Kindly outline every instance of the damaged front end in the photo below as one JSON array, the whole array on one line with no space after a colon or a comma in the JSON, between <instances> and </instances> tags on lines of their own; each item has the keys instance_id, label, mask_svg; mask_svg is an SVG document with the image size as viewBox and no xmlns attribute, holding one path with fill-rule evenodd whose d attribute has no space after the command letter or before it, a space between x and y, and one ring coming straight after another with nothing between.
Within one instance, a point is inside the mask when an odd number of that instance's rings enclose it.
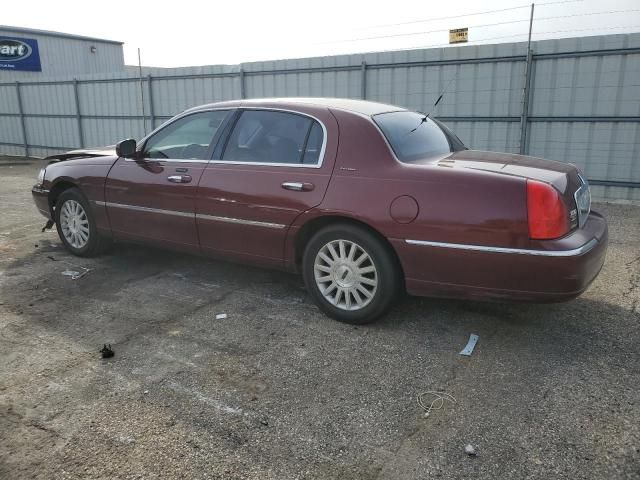
<instances>
[{"instance_id":1,"label":"damaged front end","mask_svg":"<svg viewBox=\"0 0 640 480\"><path fill-rule=\"evenodd\" d=\"M72 160L91 159L99 157L115 156L115 145L91 149L79 149L49 156L43 159L48 162L46 166L39 171L37 178L37 182L32 188L32 195L38 211L48 220L42 230L43 232L53 227L55 223L54 218L54 214L51 202L50 193L56 174L50 172L52 164L53 165Z\"/></svg>"}]
</instances>

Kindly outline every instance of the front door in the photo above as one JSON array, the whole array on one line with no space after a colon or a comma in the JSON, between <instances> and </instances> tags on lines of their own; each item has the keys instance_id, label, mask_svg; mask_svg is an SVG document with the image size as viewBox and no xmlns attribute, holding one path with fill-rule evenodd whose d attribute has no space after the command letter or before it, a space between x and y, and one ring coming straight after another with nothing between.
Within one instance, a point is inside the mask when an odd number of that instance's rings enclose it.
<instances>
[{"instance_id":1,"label":"front door","mask_svg":"<svg viewBox=\"0 0 640 480\"><path fill-rule=\"evenodd\" d=\"M288 228L301 213L321 203L330 179L337 149L337 122L326 108L305 107L306 114L266 109L241 109L235 124L224 145L219 145L210 164L204 169L196 206L196 216L202 251L217 256L231 257L267 266L282 266L285 240Z\"/></svg>"},{"instance_id":2,"label":"front door","mask_svg":"<svg viewBox=\"0 0 640 480\"><path fill-rule=\"evenodd\" d=\"M229 112L225 110L213 110L190 114L177 119L149 137L140 148L136 159L119 158L109 173L105 189L105 200L111 226L115 238L151 241L171 247L199 249L199 245L195 219L195 201L197 186L204 169L210 158L221 127Z\"/></svg>"}]
</instances>

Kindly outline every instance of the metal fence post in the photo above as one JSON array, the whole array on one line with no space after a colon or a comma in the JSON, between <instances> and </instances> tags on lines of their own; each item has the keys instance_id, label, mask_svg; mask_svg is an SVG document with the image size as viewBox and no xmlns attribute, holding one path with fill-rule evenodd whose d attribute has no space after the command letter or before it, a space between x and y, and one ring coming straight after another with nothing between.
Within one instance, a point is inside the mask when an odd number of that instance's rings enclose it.
<instances>
[{"instance_id":1,"label":"metal fence post","mask_svg":"<svg viewBox=\"0 0 640 480\"><path fill-rule=\"evenodd\" d=\"M73 85L74 89L75 105L78 135L81 149L85 147L85 143L84 134L81 115L81 110L79 98L78 84L78 80L74 79Z\"/></svg>"},{"instance_id":2,"label":"metal fence post","mask_svg":"<svg viewBox=\"0 0 640 480\"><path fill-rule=\"evenodd\" d=\"M242 99L246 98L245 85L245 74L244 70L241 66L239 71L240 89L240 98Z\"/></svg>"},{"instance_id":3,"label":"metal fence post","mask_svg":"<svg viewBox=\"0 0 640 480\"><path fill-rule=\"evenodd\" d=\"M361 96L362 100L366 100L366 74L367 66L366 61L363 60L361 66Z\"/></svg>"},{"instance_id":4,"label":"metal fence post","mask_svg":"<svg viewBox=\"0 0 640 480\"><path fill-rule=\"evenodd\" d=\"M16 93L19 110L20 120L23 140L24 156L27 157L29 156L29 149L25 119L25 117L22 100L20 86L20 81L15 81L16 89Z\"/></svg>"},{"instance_id":5,"label":"metal fence post","mask_svg":"<svg viewBox=\"0 0 640 480\"><path fill-rule=\"evenodd\" d=\"M147 76L148 88L149 108L151 128L152 132L155 128L155 113L153 96L152 83L152 75L150 74Z\"/></svg>"},{"instance_id":6,"label":"metal fence post","mask_svg":"<svg viewBox=\"0 0 640 480\"><path fill-rule=\"evenodd\" d=\"M522 98L522 107L520 131L520 144L519 153L522 155L526 153L526 140L528 124L529 89L531 74L531 62L532 58L531 41L535 4L531 3L527 48L525 68L525 74Z\"/></svg>"},{"instance_id":7,"label":"metal fence post","mask_svg":"<svg viewBox=\"0 0 640 480\"><path fill-rule=\"evenodd\" d=\"M530 49L527 54L523 95L521 119L520 124L520 143L519 152L522 156L527 153L527 138L529 117L528 113L530 100L530 90L532 75L532 52Z\"/></svg>"}]
</instances>

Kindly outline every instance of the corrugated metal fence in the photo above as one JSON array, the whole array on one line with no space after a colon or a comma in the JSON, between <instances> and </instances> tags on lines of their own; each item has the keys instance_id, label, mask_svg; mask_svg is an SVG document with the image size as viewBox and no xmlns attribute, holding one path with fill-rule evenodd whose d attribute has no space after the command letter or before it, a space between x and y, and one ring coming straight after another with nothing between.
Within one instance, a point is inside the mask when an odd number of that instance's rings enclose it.
<instances>
[{"instance_id":1,"label":"corrugated metal fence","mask_svg":"<svg viewBox=\"0 0 640 480\"><path fill-rule=\"evenodd\" d=\"M132 74L115 76L86 76L75 79L0 83L0 153L39 156L73 148L110 144L127 137L138 138L178 112L198 104L238 98L290 96L319 96L360 98L394 104L427 112L441 93L447 91L434 114L450 125L470 148L529 154L577 164L594 184L595 197L640 201L640 33L541 41L532 43L529 73L525 79L526 43L519 43L440 49L413 50L251 63L234 66L197 67L174 69L146 69L142 80Z\"/></svg>"}]
</instances>

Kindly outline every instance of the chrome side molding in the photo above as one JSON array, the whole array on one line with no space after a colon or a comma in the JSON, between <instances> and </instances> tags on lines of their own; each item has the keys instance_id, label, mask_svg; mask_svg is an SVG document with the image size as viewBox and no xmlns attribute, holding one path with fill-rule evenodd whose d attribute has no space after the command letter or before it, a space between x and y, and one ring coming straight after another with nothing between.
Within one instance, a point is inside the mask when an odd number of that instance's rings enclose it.
<instances>
[{"instance_id":1,"label":"chrome side molding","mask_svg":"<svg viewBox=\"0 0 640 480\"><path fill-rule=\"evenodd\" d=\"M598 243L597 239L593 238L585 244L575 249L567 250L539 250L512 248L486 246L451 243L437 242L407 239L405 241L407 244L432 247L476 251L492 253L510 254L555 257L565 257L578 256L586 253L593 249Z\"/></svg>"},{"instance_id":2,"label":"chrome side molding","mask_svg":"<svg viewBox=\"0 0 640 480\"><path fill-rule=\"evenodd\" d=\"M131 210L150 213L164 214L177 216L188 217L194 217L194 213L178 211L159 209L148 207L139 206L131 205L109 202L97 201L92 201L96 204L102 206Z\"/></svg>"},{"instance_id":3,"label":"chrome side molding","mask_svg":"<svg viewBox=\"0 0 640 480\"><path fill-rule=\"evenodd\" d=\"M161 214L172 215L211 221L215 221L238 224L278 229L282 229L286 227L286 224L281 224L251 220L228 217L217 216L170 210L159 209L147 207L131 205L93 200L93 203L100 206L125 209L143 212Z\"/></svg>"},{"instance_id":4,"label":"chrome side molding","mask_svg":"<svg viewBox=\"0 0 640 480\"><path fill-rule=\"evenodd\" d=\"M286 228L286 225L282 224L273 223L250 220L227 217L223 217L203 214L196 214L196 218L203 220L215 221L238 224L255 226L278 229Z\"/></svg>"}]
</instances>

